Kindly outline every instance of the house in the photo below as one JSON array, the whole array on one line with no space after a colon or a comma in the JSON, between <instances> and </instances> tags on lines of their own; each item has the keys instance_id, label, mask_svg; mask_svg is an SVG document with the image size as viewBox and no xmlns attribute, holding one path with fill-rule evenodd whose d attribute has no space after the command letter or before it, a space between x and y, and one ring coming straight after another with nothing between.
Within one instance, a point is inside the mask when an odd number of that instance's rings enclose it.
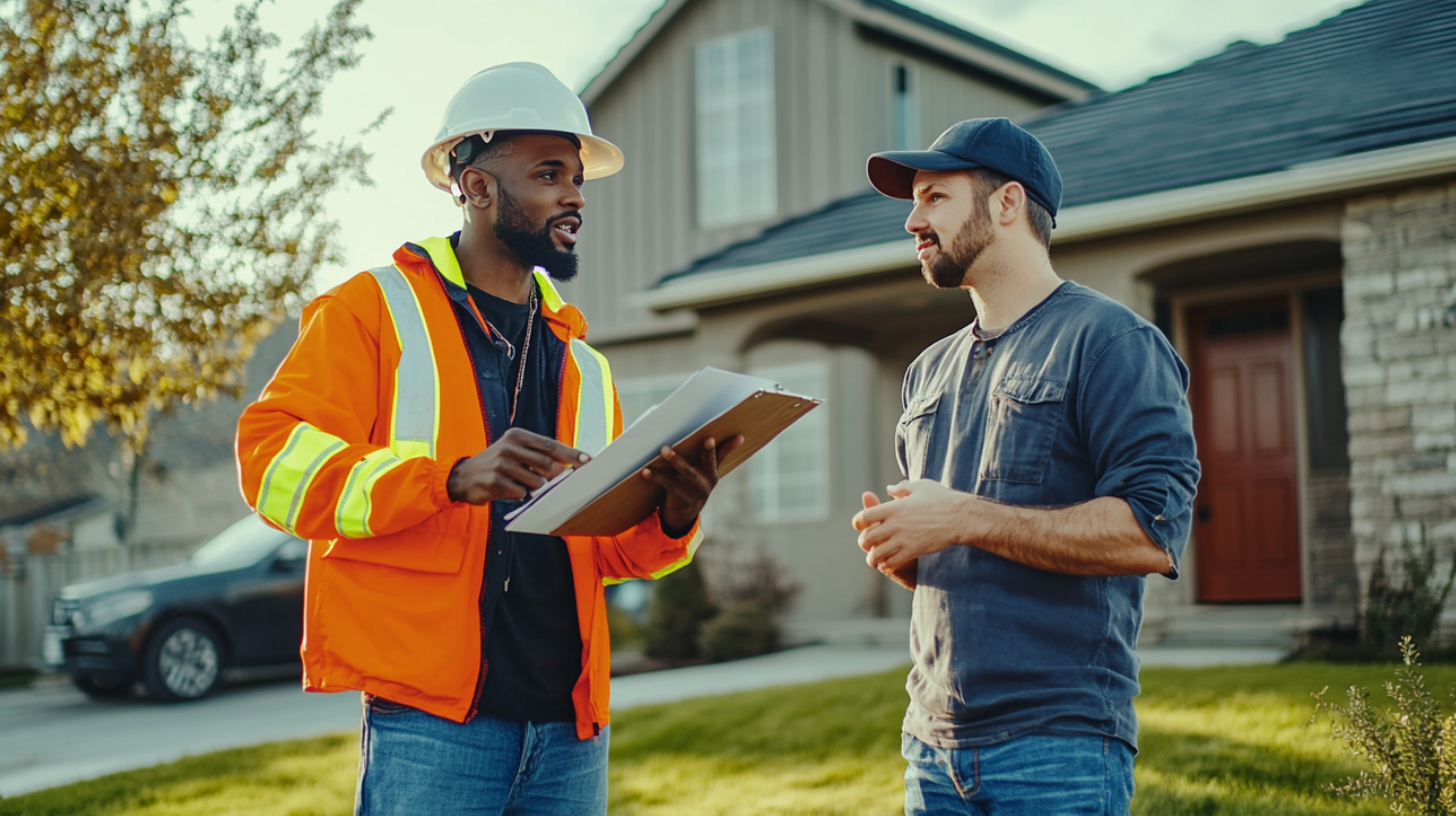
<instances>
[{"instance_id":1,"label":"house","mask_svg":"<svg viewBox=\"0 0 1456 816\"><path fill-rule=\"evenodd\" d=\"M668 0L582 91L596 130L622 147L628 159L625 172L588 185L587 238L578 246L583 273L563 291L592 321L588 338L610 358L628 423L704 364L761 374L828 402L718 488L707 518L710 543L702 555L710 579L732 559L767 552L801 588L795 619L832 625L897 616L889 628L903 638L909 598L894 595L883 578L864 568L848 524L862 490L896 481L887 432L899 410L891 404L904 365L930 341L970 319L965 296L937 296L912 280L856 287L848 299L757 297L721 309L716 302L664 308L651 301L671 288L653 288L667 275L689 269L705 271L725 251L744 265L759 262L753 252L775 253L771 235L850 200L867 188L863 165L871 151L923 146L945 127L970 115L1025 117L1050 105L1086 98L1098 90L1089 83L892 0ZM814 256L856 244L855 221L835 217L796 239L795 256ZM899 245L891 255L901 267L908 254Z\"/></svg>"},{"instance_id":2,"label":"house","mask_svg":"<svg viewBox=\"0 0 1456 816\"><path fill-rule=\"evenodd\" d=\"M1456 543L1456 5L1440 0L1373 0L1268 46L1237 42L1222 53L1120 92L1104 94L888 2L775 2L669 2L585 91L598 130L622 145L630 161L621 178L593 186L593 238L583 249L585 274L570 293L596 322L591 336L611 357L629 416L703 364L760 372L828 400L822 412L724 483L712 506L710 536L723 548L762 548L805 588L791 625L802 636L901 631L909 597L863 566L847 524L861 493L900 479L892 454L901 374L920 350L974 316L964 294L933 291L922 282L903 224L909 205L870 192L862 168L869 152L907 143L929 143L944 125L972 116L1010 115L1049 145L1067 184L1052 254L1058 272L1122 302L1161 326L1190 366L1196 434L1204 469L1182 581L1149 580L1147 637L1175 641L1179 624L1250 607L1286 630L1349 617L1380 551L1423 529L1441 547ZM725 74L739 82L730 96L739 113L722 120L714 98ZM748 115L757 94L771 97L770 117ZM902 64L914 99L899 98ZM775 183L758 178L766 161Z\"/></svg>"}]
</instances>

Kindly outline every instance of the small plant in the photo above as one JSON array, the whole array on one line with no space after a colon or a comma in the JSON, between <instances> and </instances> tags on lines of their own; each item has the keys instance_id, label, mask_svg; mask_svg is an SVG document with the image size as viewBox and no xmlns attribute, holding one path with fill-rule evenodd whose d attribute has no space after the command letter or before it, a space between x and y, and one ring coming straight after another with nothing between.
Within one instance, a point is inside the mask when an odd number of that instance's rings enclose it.
<instances>
[{"instance_id":1,"label":"small plant","mask_svg":"<svg viewBox=\"0 0 1456 816\"><path fill-rule=\"evenodd\" d=\"M1402 534L1400 559L1392 570L1386 568L1386 548L1382 547L1373 567L1365 606L1360 615L1360 637L1363 646L1384 649L1408 636L1419 646L1427 646L1438 625L1439 619L1456 580L1456 558L1443 579L1437 575L1436 550L1428 541L1424 524L1420 528L1418 545L1412 542L1408 534Z\"/></svg>"},{"instance_id":2,"label":"small plant","mask_svg":"<svg viewBox=\"0 0 1456 816\"><path fill-rule=\"evenodd\" d=\"M785 579L785 569L766 550L759 548L750 556L727 560L723 569L715 570L714 596L728 608L756 606L773 615L781 615L790 609L802 588L801 584Z\"/></svg>"},{"instance_id":3,"label":"small plant","mask_svg":"<svg viewBox=\"0 0 1456 816\"><path fill-rule=\"evenodd\" d=\"M1387 695L1396 703L1394 710L1378 711L1369 704L1369 691L1352 685L1348 691L1348 704L1344 706L1323 699L1328 687L1316 694L1315 718L1321 710L1327 710L1344 719L1332 725L1332 737L1345 743L1350 753L1369 762L1374 767L1327 789L1334 794L1359 798L1388 797L1392 812L1434 816L1456 814L1456 724L1456 716L1442 716L1438 702L1426 689L1424 678L1418 670L1420 654L1410 636L1401 638L1400 647L1403 665L1396 670L1396 680L1384 683Z\"/></svg>"},{"instance_id":4,"label":"small plant","mask_svg":"<svg viewBox=\"0 0 1456 816\"><path fill-rule=\"evenodd\" d=\"M718 608L709 595L697 562L689 562L686 566L661 579L655 589L649 606L648 619L644 633L646 642L645 649L647 656L660 659L690 659L699 657L699 634L704 623L718 614Z\"/></svg>"},{"instance_id":5,"label":"small plant","mask_svg":"<svg viewBox=\"0 0 1456 816\"><path fill-rule=\"evenodd\" d=\"M761 604L747 604L723 612L703 626L700 638L701 654L710 662L718 662L740 659L767 653L778 649L781 632L772 612Z\"/></svg>"}]
</instances>

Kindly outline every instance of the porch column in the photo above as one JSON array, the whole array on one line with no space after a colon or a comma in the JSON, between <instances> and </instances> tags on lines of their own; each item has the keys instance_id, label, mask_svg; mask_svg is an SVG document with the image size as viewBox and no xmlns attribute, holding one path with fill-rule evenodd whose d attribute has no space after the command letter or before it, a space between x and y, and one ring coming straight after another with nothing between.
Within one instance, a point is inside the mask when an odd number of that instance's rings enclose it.
<instances>
[{"instance_id":1,"label":"porch column","mask_svg":"<svg viewBox=\"0 0 1456 816\"><path fill-rule=\"evenodd\" d=\"M1348 399L1352 531L1363 599L1372 566L1382 544L1395 548L1407 534L1415 541L1422 523L1430 540L1444 551L1456 544L1456 184L1412 188L1348 201L1342 230L1345 320L1342 330L1343 374Z\"/></svg>"}]
</instances>

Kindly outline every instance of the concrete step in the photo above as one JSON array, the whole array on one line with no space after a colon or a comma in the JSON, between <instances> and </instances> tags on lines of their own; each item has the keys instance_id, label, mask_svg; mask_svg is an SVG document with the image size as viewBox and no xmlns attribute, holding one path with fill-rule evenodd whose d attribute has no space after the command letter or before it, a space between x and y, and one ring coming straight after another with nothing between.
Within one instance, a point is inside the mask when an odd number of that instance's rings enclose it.
<instances>
[{"instance_id":1,"label":"concrete step","mask_svg":"<svg viewBox=\"0 0 1456 816\"><path fill-rule=\"evenodd\" d=\"M1331 625L1336 618L1335 610L1323 610L1283 605L1225 607L1217 606L1190 606L1170 612L1160 617L1146 619L1140 638L1139 645L1172 648L1241 648L1294 650L1304 633Z\"/></svg>"}]
</instances>

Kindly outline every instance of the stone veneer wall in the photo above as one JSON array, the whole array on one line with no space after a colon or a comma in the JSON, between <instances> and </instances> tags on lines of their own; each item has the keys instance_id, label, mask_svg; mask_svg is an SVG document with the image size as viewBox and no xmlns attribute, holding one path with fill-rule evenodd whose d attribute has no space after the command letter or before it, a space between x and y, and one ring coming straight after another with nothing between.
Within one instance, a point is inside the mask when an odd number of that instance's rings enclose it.
<instances>
[{"instance_id":1,"label":"stone veneer wall","mask_svg":"<svg viewBox=\"0 0 1456 816\"><path fill-rule=\"evenodd\" d=\"M1311 471L1308 483L1308 494L1310 513L1308 532L1311 600L1314 605L1324 608L1333 608L1341 620L1353 619L1357 583L1351 531L1349 473L1344 468Z\"/></svg>"},{"instance_id":2,"label":"stone veneer wall","mask_svg":"<svg viewBox=\"0 0 1456 816\"><path fill-rule=\"evenodd\" d=\"M1341 334L1344 378L1349 407L1351 516L1356 561L1363 589L1381 545L1398 545L1403 535L1416 536L1422 523L1431 541L1447 552L1456 544L1456 182L1350 200L1342 229L1345 320Z\"/></svg>"}]
</instances>

